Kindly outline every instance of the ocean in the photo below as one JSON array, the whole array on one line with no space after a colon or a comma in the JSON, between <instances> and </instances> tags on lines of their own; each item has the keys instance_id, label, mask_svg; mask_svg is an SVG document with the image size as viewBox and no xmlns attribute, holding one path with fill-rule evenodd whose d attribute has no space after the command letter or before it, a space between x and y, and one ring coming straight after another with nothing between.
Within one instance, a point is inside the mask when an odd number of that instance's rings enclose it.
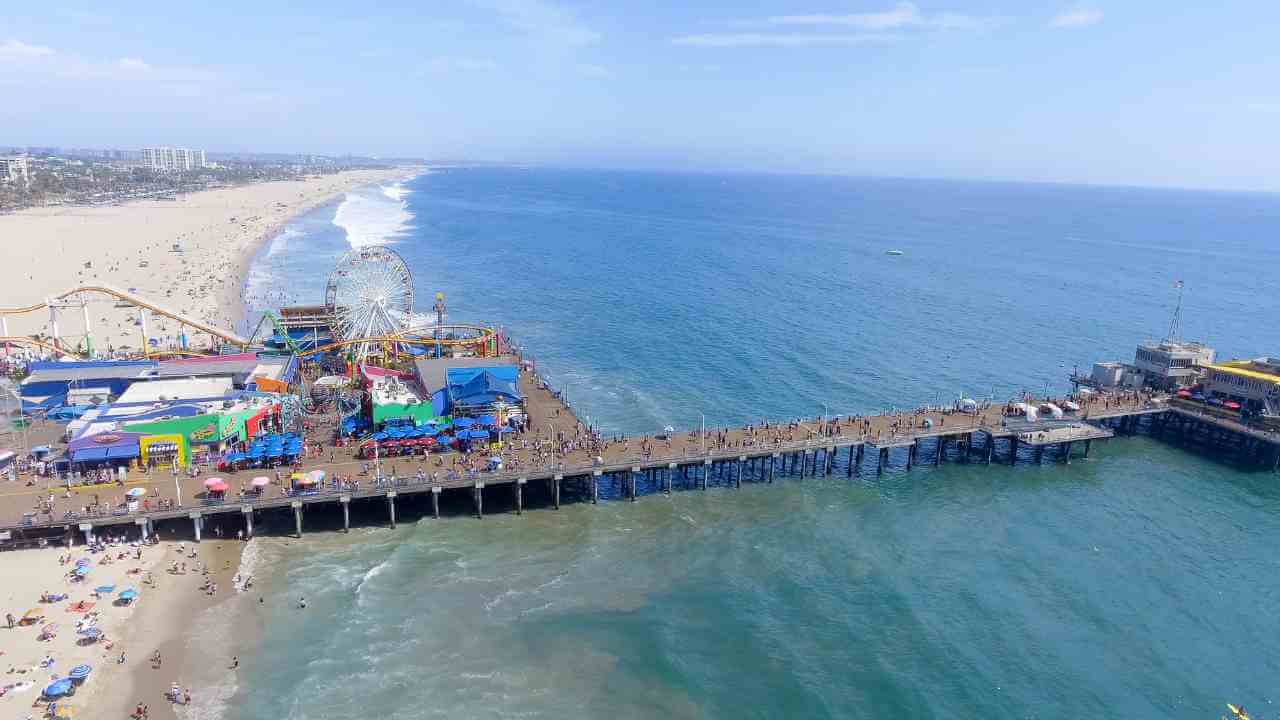
<instances>
[{"instance_id":1,"label":"ocean","mask_svg":"<svg viewBox=\"0 0 1280 720\"><path fill-rule=\"evenodd\" d=\"M263 602L245 610L241 673L195 716L224 718L631 717L1218 717L1229 700L1269 716L1280 663L1274 632L1280 607L1275 539L1280 528L1280 490L1272 473L1247 472L1140 437L1113 440L1071 466L991 467L959 464L642 498L639 502L421 521L385 529L255 540L249 552ZM407 258L421 310L437 290L446 294L450 320L500 324L589 420L606 434L711 426L909 407L967 396L1003 400L1022 391L1063 392L1072 367L1131 357L1136 343L1167 334L1180 280L1185 284L1181 336L1208 341L1225 357L1279 353L1280 196L944 181L494 168L439 168L390 186L364 188L295 219L262 250L245 286L250 308L321 302L327 272L350 247L384 242Z\"/></svg>"}]
</instances>

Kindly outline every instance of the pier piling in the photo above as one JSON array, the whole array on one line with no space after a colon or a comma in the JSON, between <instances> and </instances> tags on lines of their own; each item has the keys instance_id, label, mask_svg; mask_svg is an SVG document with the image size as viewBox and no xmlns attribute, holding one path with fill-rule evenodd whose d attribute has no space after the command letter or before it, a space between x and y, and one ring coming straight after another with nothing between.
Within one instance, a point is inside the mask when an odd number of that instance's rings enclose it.
<instances>
[{"instance_id":1,"label":"pier piling","mask_svg":"<svg viewBox=\"0 0 1280 720\"><path fill-rule=\"evenodd\" d=\"M599 490L599 480L603 473L601 470L596 470L592 472L591 481L591 500L592 504L598 504Z\"/></svg>"},{"instance_id":2,"label":"pier piling","mask_svg":"<svg viewBox=\"0 0 1280 720\"><path fill-rule=\"evenodd\" d=\"M386 495L389 513L390 526L392 530L396 528L396 520L395 505L396 491L388 491Z\"/></svg>"},{"instance_id":3,"label":"pier piling","mask_svg":"<svg viewBox=\"0 0 1280 720\"><path fill-rule=\"evenodd\" d=\"M664 490L665 494L670 495L672 491L672 476L677 467L677 463L668 463L665 475L664 476Z\"/></svg>"},{"instance_id":4,"label":"pier piling","mask_svg":"<svg viewBox=\"0 0 1280 720\"><path fill-rule=\"evenodd\" d=\"M946 442L945 436L938 436L937 441L937 445L935 461L935 467L941 466L945 450Z\"/></svg>"},{"instance_id":5,"label":"pier piling","mask_svg":"<svg viewBox=\"0 0 1280 720\"><path fill-rule=\"evenodd\" d=\"M477 520L483 518L483 503L482 492L485 486L485 484L481 482L475 482L473 489L473 496Z\"/></svg>"},{"instance_id":6,"label":"pier piling","mask_svg":"<svg viewBox=\"0 0 1280 720\"><path fill-rule=\"evenodd\" d=\"M740 456L737 462L736 470L734 476L734 480L735 488L740 488L741 484L744 462L747 458L744 456Z\"/></svg>"},{"instance_id":7,"label":"pier piling","mask_svg":"<svg viewBox=\"0 0 1280 720\"><path fill-rule=\"evenodd\" d=\"M769 459L768 482L772 484L775 474L775 468L776 462L779 456L779 453L773 453Z\"/></svg>"},{"instance_id":8,"label":"pier piling","mask_svg":"<svg viewBox=\"0 0 1280 720\"><path fill-rule=\"evenodd\" d=\"M434 519L440 519L440 496L443 489L439 486L433 486L431 489L432 503L433 515Z\"/></svg>"},{"instance_id":9,"label":"pier piling","mask_svg":"<svg viewBox=\"0 0 1280 720\"><path fill-rule=\"evenodd\" d=\"M253 509L251 505L245 505L241 507L242 516L245 524L245 539L247 540L252 539L253 535L253 517L252 519Z\"/></svg>"},{"instance_id":10,"label":"pier piling","mask_svg":"<svg viewBox=\"0 0 1280 720\"><path fill-rule=\"evenodd\" d=\"M635 502L637 498L637 476L642 472L642 468L638 465L631 467L631 471L628 476L627 490L629 498L632 502Z\"/></svg>"},{"instance_id":11,"label":"pier piling","mask_svg":"<svg viewBox=\"0 0 1280 720\"><path fill-rule=\"evenodd\" d=\"M710 459L706 459L703 464L702 483L701 489L706 491L712 467L713 461Z\"/></svg>"},{"instance_id":12,"label":"pier piling","mask_svg":"<svg viewBox=\"0 0 1280 720\"><path fill-rule=\"evenodd\" d=\"M192 512L189 516L193 522L194 538L197 543L201 541L202 519L200 512ZM86 537L91 539L91 535L87 533ZM91 529L86 532L91 534Z\"/></svg>"},{"instance_id":13,"label":"pier piling","mask_svg":"<svg viewBox=\"0 0 1280 720\"><path fill-rule=\"evenodd\" d=\"M302 501L291 501L295 522L295 537L300 538L302 537Z\"/></svg>"},{"instance_id":14,"label":"pier piling","mask_svg":"<svg viewBox=\"0 0 1280 720\"><path fill-rule=\"evenodd\" d=\"M350 495L341 495L339 498L339 502L342 509L343 519L343 533L349 533L350 521L349 513Z\"/></svg>"},{"instance_id":15,"label":"pier piling","mask_svg":"<svg viewBox=\"0 0 1280 720\"><path fill-rule=\"evenodd\" d=\"M560 496L561 482L563 479L563 474L555 474L553 477L553 494L554 508L558 510L560 507Z\"/></svg>"},{"instance_id":16,"label":"pier piling","mask_svg":"<svg viewBox=\"0 0 1280 720\"><path fill-rule=\"evenodd\" d=\"M1019 445L1018 437L1015 435L1010 437L1009 465L1012 467L1016 464L1018 449L1018 443Z\"/></svg>"},{"instance_id":17,"label":"pier piling","mask_svg":"<svg viewBox=\"0 0 1280 720\"><path fill-rule=\"evenodd\" d=\"M522 515L523 511L523 491L528 479L523 477L518 479L515 485L515 498L517 515Z\"/></svg>"}]
</instances>

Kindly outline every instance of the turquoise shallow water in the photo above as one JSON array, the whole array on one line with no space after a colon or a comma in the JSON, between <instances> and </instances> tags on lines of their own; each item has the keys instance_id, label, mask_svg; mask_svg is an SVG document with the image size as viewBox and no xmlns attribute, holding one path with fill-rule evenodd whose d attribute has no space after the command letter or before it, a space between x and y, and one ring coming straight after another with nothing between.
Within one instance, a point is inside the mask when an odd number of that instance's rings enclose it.
<instances>
[{"instance_id":1,"label":"turquoise shallow water","mask_svg":"<svg viewBox=\"0 0 1280 720\"><path fill-rule=\"evenodd\" d=\"M640 501L447 520L255 543L264 600L242 622L256 628L226 718L463 717L1217 717L1228 699L1270 717L1280 657L1274 638L1280 599L1275 551L1280 505L1275 475L1235 470L1142 437L1113 441L1070 467L960 465L647 497ZM1279 266L1280 201L1273 197L983 184L461 169L427 175L385 192L374 189L299 219L265 255L256 282L311 301L350 235L388 237L412 263L421 295L446 290L453 318L499 321L524 343L584 411L607 429L640 433L658 425L742 422L759 417L875 409L967 394L1004 396L1023 387L1059 389L1071 363L1130 354L1135 341L1164 331L1174 278L1188 282L1188 331L1232 354L1260 354L1280 344L1273 318L1280 302L1261 268Z\"/></svg>"}]
</instances>

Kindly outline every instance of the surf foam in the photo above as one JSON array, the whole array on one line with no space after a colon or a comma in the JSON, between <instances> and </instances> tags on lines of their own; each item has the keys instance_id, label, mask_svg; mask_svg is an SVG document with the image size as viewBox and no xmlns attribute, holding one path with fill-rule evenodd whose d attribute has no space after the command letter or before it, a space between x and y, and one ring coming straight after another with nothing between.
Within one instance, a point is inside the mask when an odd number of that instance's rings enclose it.
<instances>
[{"instance_id":1,"label":"surf foam","mask_svg":"<svg viewBox=\"0 0 1280 720\"><path fill-rule=\"evenodd\" d=\"M362 188L348 192L335 213L332 223L344 229L351 248L357 248L391 243L408 233L412 228L413 215L408 209L407 202L402 198L410 192L397 184L389 187Z\"/></svg>"}]
</instances>

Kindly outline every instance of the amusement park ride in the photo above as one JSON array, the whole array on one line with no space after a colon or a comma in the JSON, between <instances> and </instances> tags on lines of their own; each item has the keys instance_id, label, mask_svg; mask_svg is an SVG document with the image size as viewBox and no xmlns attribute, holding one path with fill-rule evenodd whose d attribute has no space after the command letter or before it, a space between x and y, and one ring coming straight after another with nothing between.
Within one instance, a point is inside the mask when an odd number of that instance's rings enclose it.
<instances>
[{"instance_id":1,"label":"amusement park ride","mask_svg":"<svg viewBox=\"0 0 1280 720\"><path fill-rule=\"evenodd\" d=\"M326 282L324 305L282 308L278 314L266 310L249 338L209 325L134 294L103 284L76 287L42 302L22 307L0 308L0 347L19 346L70 358L92 358L96 356L89 321L88 298L98 294L137 308L143 339L139 356L212 354L258 350L286 352L305 360L326 354L343 358L352 368L370 362L393 364L413 357L454 355L485 356L497 353L498 336L491 327L465 324L445 324L444 293L435 294L434 317L414 313L413 277L401 255L386 246L371 246L348 251L339 261ZM210 336L210 347L206 354L187 349L158 351L148 347L146 325L148 313L179 322L184 338L189 330ZM10 336L7 317L46 309L50 312L52 337ZM85 337L79 348L71 348L59 334L58 311L80 307L84 313ZM269 325L272 335L262 333Z\"/></svg>"}]
</instances>

